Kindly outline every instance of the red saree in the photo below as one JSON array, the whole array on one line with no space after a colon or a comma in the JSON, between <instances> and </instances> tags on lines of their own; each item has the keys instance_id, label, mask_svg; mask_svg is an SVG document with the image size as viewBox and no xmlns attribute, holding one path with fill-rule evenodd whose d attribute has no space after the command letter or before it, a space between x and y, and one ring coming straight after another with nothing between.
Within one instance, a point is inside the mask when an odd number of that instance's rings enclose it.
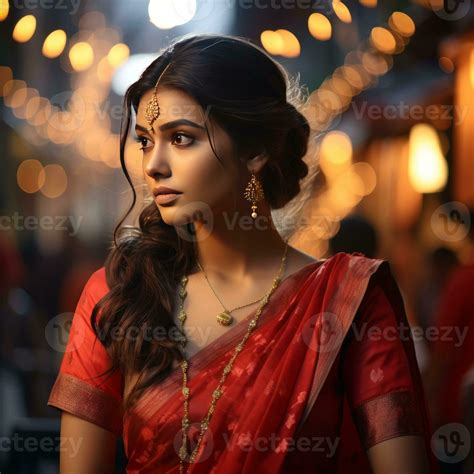
<instances>
[{"instance_id":1,"label":"red saree","mask_svg":"<svg viewBox=\"0 0 474 474\"><path fill-rule=\"evenodd\" d=\"M218 473L233 474L313 472L326 473L348 472L371 473L365 450L378 443L399 436L415 434L424 437L433 472L438 472L430 445L430 429L416 360L402 298L387 261L368 258L359 253L350 254L341 252L325 260L312 263L284 279L269 300L254 331L236 360L226 382L195 463L188 468L190 473ZM90 324L90 314L95 303L108 291L103 267L92 275L85 287L76 309L65 355L47 404L70 412L122 436L128 461L127 473L179 473L178 450L180 446L183 403L181 369L177 368L163 382L144 393L137 406L129 413L122 413L123 378L120 373L101 381L96 377L108 367L109 359L103 346L95 340ZM207 412L213 391L236 345L242 338L255 311L192 357L189 364L190 418L194 423L189 431L191 447L198 432L198 423Z\"/></svg>"}]
</instances>

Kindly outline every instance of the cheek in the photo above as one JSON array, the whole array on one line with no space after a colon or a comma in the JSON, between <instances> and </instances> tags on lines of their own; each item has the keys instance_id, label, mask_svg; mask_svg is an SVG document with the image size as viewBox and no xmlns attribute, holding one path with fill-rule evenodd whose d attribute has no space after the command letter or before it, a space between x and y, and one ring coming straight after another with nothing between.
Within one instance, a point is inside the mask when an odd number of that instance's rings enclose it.
<instances>
[{"instance_id":1,"label":"cheek","mask_svg":"<svg viewBox=\"0 0 474 474\"><path fill-rule=\"evenodd\" d=\"M176 182L182 186L183 191L188 190L197 198L200 196L222 196L223 192L230 193L233 180L230 178L230 172L227 165L224 167L211 151L193 156L188 160L177 161L172 173L176 175Z\"/></svg>"},{"instance_id":2,"label":"cheek","mask_svg":"<svg viewBox=\"0 0 474 474\"><path fill-rule=\"evenodd\" d=\"M162 179L157 178L157 181L168 181L180 189L185 195L183 200L189 203L194 200L206 202L213 207L233 200L233 193L238 193L237 184L238 180L226 154L221 150L219 155L221 162L216 158L210 147L205 147L191 151L180 150L173 153L169 158L169 163L171 167L169 171L170 176L166 176ZM144 173L150 194L156 184L155 179ZM143 162L143 170L145 170L148 158L144 157Z\"/></svg>"}]
</instances>

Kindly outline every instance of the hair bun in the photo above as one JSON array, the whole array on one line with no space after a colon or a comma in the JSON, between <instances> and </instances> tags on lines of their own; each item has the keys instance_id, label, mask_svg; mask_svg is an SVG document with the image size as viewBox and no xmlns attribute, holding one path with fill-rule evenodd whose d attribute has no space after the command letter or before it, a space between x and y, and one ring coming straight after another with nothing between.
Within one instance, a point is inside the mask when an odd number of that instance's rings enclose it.
<instances>
[{"instance_id":1,"label":"hair bun","mask_svg":"<svg viewBox=\"0 0 474 474\"><path fill-rule=\"evenodd\" d=\"M300 192L300 180L307 176L309 170L307 165L303 159L307 151L310 132L310 126L305 116L292 104L287 102L285 105L286 112L284 121L288 126L281 135L281 139L275 145L272 155L272 159L262 171L262 179L265 190L266 197L273 209L277 209L284 206Z\"/></svg>"}]
</instances>

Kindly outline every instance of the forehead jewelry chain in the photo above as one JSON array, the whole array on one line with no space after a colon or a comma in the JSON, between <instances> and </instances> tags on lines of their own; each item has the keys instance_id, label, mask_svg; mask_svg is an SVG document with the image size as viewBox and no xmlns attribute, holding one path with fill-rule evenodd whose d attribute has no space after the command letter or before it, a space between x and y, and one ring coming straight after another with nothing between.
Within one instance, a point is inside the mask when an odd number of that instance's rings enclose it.
<instances>
[{"instance_id":1,"label":"forehead jewelry chain","mask_svg":"<svg viewBox=\"0 0 474 474\"><path fill-rule=\"evenodd\" d=\"M190 454L188 452L187 441L187 430L190 424L189 415L189 403L190 391L187 385L188 377L188 362L185 355L185 347L187 339L184 333L184 324L187 317L184 307L184 302L187 294L186 287L188 278L185 274L181 280L181 287L179 292L180 302L178 318L180 322L180 326L183 336L181 340L181 350L183 357L181 364L183 379L182 392L184 399L184 412L182 420L182 444L179 450L180 466L180 474L187 473L189 466L184 468L184 462L190 463L194 462L200 447L203 438L209 426L210 421L215 410L217 402L223 393L222 387L228 375L231 371L235 360L238 355L242 350L247 340L257 325L260 316L271 295L279 285L285 268L288 243L287 239L283 256L281 262L279 272L267 294L262 298L261 303L254 317L250 320L248 328L240 343L234 348L234 352L230 360L224 368L222 375L217 385L212 394L212 400L209 407L208 412L200 423L200 433L195 447Z\"/></svg>"},{"instance_id":2,"label":"forehead jewelry chain","mask_svg":"<svg viewBox=\"0 0 474 474\"><path fill-rule=\"evenodd\" d=\"M147 104L145 111L145 118L148 122L149 126L148 130L154 133L153 124L155 120L159 117L160 113L160 109L156 94L157 92L158 85L162 77L168 68L171 64L171 61L165 68L161 75L159 77L154 87L154 91L152 97Z\"/></svg>"}]
</instances>

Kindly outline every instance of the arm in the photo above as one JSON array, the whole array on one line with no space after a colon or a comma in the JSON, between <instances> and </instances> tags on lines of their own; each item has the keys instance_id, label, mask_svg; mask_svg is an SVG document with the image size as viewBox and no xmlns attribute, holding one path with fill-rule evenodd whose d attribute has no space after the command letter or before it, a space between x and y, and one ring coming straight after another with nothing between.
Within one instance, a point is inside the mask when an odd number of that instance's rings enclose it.
<instances>
[{"instance_id":1,"label":"arm","mask_svg":"<svg viewBox=\"0 0 474 474\"><path fill-rule=\"evenodd\" d=\"M410 435L408 436L402 436L390 439L377 444L367 450L371 467L374 474L397 474L401 473L408 474L427 474L430 472L423 438L419 436Z\"/></svg>"},{"instance_id":2,"label":"arm","mask_svg":"<svg viewBox=\"0 0 474 474\"><path fill-rule=\"evenodd\" d=\"M60 474L111 474L115 472L116 439L116 435L109 431L74 415L67 412L63 411L61 417L61 438L63 441L63 447L60 456Z\"/></svg>"},{"instance_id":3,"label":"arm","mask_svg":"<svg viewBox=\"0 0 474 474\"><path fill-rule=\"evenodd\" d=\"M343 371L344 383L353 419L374 474L397 473L423 473L433 472L429 455L429 429L420 377L416 361L416 357L402 298L392 274L385 271L374 275L369 284L354 321L357 330L350 334L345 347Z\"/></svg>"},{"instance_id":4,"label":"arm","mask_svg":"<svg viewBox=\"0 0 474 474\"><path fill-rule=\"evenodd\" d=\"M66 348L57 378L49 396L48 405L61 410L61 435L60 470L61 474L69 474L110 473L114 472L117 437L122 436L123 420L122 408L124 381L121 371L117 370L106 376L101 375L111 367L111 360L105 348L95 334L91 325L90 318L94 304L109 290L106 286L103 270L99 270L93 274L85 286L73 317Z\"/></svg>"}]
</instances>

